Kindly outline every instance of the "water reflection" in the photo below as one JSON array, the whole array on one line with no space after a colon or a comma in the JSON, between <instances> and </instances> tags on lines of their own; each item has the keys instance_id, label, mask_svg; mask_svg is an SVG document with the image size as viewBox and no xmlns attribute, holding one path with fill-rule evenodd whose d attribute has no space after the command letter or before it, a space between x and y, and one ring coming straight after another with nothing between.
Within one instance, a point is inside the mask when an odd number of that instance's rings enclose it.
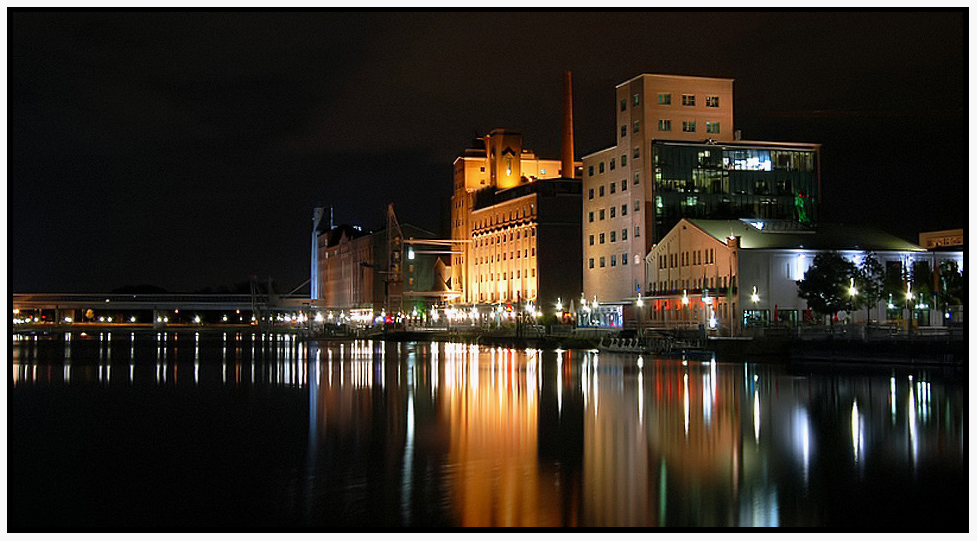
<instances>
[{"instance_id":1,"label":"water reflection","mask_svg":"<svg viewBox=\"0 0 977 541\"><path fill-rule=\"evenodd\" d=\"M283 467L284 506L292 505L296 528L332 525L385 527L412 526L790 526L837 526L856 521L887 530L893 517L906 521L943 520L967 501L965 381L956 373L928 367L803 369L786 364L726 363L711 359L663 359L571 350L510 349L448 343L308 342L289 336L256 336L249 333L103 333L14 337L10 385L15 390L43 386L183 390L198 394L220 389L269 389L299 395L308 413L307 437L295 454L298 467Z\"/></svg>"}]
</instances>

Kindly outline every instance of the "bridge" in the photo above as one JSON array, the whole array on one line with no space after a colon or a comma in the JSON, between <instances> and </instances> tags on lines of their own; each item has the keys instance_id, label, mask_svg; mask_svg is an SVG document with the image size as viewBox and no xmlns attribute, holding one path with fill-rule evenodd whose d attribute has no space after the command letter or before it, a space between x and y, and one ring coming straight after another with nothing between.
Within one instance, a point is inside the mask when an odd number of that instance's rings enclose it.
<instances>
[{"instance_id":1,"label":"bridge","mask_svg":"<svg viewBox=\"0 0 977 541\"><path fill-rule=\"evenodd\" d=\"M274 318L276 314L326 309L315 304L309 297L289 295L247 294L130 294L108 293L21 293L12 295L12 309L16 319L17 314L41 314L37 317L49 323L71 323L86 320L95 322L99 316L113 318L117 321L135 321L138 313L142 323L162 324L179 313L201 315L208 320L214 320L214 314L235 314L237 320L231 322L249 324L253 315L257 321ZM151 319L146 315L152 312Z\"/></svg>"}]
</instances>

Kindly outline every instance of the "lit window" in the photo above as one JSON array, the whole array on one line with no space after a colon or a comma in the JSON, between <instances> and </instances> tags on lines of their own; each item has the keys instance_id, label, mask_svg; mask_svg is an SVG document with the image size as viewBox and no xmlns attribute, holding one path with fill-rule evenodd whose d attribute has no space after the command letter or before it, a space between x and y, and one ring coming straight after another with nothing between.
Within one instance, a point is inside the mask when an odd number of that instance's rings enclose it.
<instances>
[{"instance_id":1,"label":"lit window","mask_svg":"<svg viewBox=\"0 0 977 541\"><path fill-rule=\"evenodd\" d=\"M640 120L637 120L633 121L633 133L639 133L640 129Z\"/></svg>"},{"instance_id":2,"label":"lit window","mask_svg":"<svg viewBox=\"0 0 977 541\"><path fill-rule=\"evenodd\" d=\"M671 129L671 121L667 119L659 119L658 124L658 130L661 131L670 131Z\"/></svg>"},{"instance_id":3,"label":"lit window","mask_svg":"<svg viewBox=\"0 0 977 541\"><path fill-rule=\"evenodd\" d=\"M682 99L682 106L695 106L695 95L691 94L683 94Z\"/></svg>"},{"instance_id":4,"label":"lit window","mask_svg":"<svg viewBox=\"0 0 977 541\"><path fill-rule=\"evenodd\" d=\"M670 93L658 93L657 98L658 96L658 105L671 105L671 97Z\"/></svg>"},{"instance_id":5,"label":"lit window","mask_svg":"<svg viewBox=\"0 0 977 541\"><path fill-rule=\"evenodd\" d=\"M633 104L634 106L638 106L640 103L640 101L639 94L634 94L633 97Z\"/></svg>"},{"instance_id":6,"label":"lit window","mask_svg":"<svg viewBox=\"0 0 977 541\"><path fill-rule=\"evenodd\" d=\"M683 132L694 132L696 131L695 126L695 122L694 120L691 120L687 121L683 121Z\"/></svg>"},{"instance_id":7,"label":"lit window","mask_svg":"<svg viewBox=\"0 0 977 541\"><path fill-rule=\"evenodd\" d=\"M718 134L720 131L720 126L718 122L712 122L706 121L706 129L707 133L713 133Z\"/></svg>"},{"instance_id":8,"label":"lit window","mask_svg":"<svg viewBox=\"0 0 977 541\"><path fill-rule=\"evenodd\" d=\"M707 96L706 99L706 106L709 107L719 107L719 96Z\"/></svg>"}]
</instances>

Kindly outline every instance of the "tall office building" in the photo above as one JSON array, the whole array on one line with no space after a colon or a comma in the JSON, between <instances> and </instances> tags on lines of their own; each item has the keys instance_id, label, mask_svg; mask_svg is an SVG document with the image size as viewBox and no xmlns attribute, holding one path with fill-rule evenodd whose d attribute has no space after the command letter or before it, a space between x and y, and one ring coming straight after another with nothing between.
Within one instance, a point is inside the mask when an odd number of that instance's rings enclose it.
<instances>
[{"instance_id":1,"label":"tall office building","mask_svg":"<svg viewBox=\"0 0 977 541\"><path fill-rule=\"evenodd\" d=\"M819 145L742 141L734 134L732 79L644 74L616 86L616 145L583 157L583 290L587 300L624 301L637 297L645 278L644 260L648 252L682 218L734 219L749 218L816 220L819 183Z\"/></svg>"}]
</instances>

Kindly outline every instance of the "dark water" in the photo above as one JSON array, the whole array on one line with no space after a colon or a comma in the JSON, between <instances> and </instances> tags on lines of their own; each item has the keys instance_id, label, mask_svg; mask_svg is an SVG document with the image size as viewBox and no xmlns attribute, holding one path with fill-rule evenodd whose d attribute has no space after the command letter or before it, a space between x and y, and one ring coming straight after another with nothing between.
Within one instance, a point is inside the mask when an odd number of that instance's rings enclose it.
<instances>
[{"instance_id":1,"label":"dark water","mask_svg":"<svg viewBox=\"0 0 977 541\"><path fill-rule=\"evenodd\" d=\"M285 338L262 341L247 333L97 333L13 338L8 386L7 439L7 518L9 531L275 531L502 526L778 527L884 531L966 531L968 527L968 429L966 373L947 369L905 366L843 367L644 358L579 351L506 350L453 344L358 342L312 344Z\"/></svg>"}]
</instances>

